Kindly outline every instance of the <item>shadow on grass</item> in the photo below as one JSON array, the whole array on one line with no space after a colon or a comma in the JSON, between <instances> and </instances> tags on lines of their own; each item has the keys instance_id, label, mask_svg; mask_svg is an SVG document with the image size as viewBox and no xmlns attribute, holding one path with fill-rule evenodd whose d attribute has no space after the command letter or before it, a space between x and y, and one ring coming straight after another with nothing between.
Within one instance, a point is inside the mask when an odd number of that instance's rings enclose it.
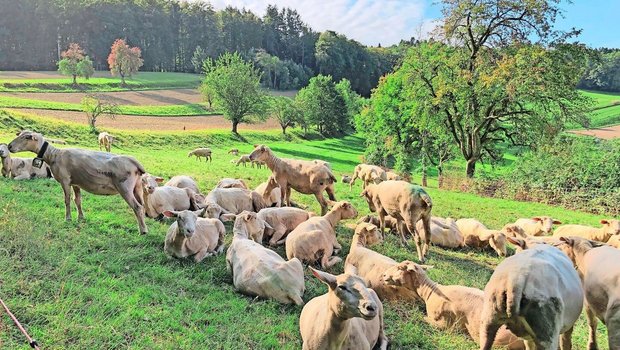
<instances>
[{"instance_id":1,"label":"shadow on grass","mask_svg":"<svg viewBox=\"0 0 620 350\"><path fill-rule=\"evenodd\" d=\"M317 155L312 153L296 150L287 149L278 147L271 147L272 150L279 153L307 159L316 159ZM345 164L353 166L353 167L357 165L357 162L353 161L342 160L342 159L325 155L321 155L321 159L332 163Z\"/></svg>"}]
</instances>

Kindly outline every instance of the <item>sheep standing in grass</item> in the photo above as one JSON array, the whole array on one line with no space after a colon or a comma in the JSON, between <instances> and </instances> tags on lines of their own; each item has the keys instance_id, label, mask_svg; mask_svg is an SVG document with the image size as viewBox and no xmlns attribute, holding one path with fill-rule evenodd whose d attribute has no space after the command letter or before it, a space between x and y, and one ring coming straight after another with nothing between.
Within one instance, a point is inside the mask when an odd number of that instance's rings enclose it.
<instances>
[{"instance_id":1,"label":"sheep standing in grass","mask_svg":"<svg viewBox=\"0 0 620 350\"><path fill-rule=\"evenodd\" d=\"M251 167L254 167L254 163L250 160L249 155L242 155L235 163L236 166L238 166L242 163L244 167L247 167L246 163L250 163Z\"/></svg>"},{"instance_id":2,"label":"sheep standing in grass","mask_svg":"<svg viewBox=\"0 0 620 350\"><path fill-rule=\"evenodd\" d=\"M595 228L590 226L580 225L564 225L557 228L553 236L557 238L562 237L568 237L573 236L585 238L591 240L602 242L608 242L611 237L616 235L620 235L620 220L610 219L608 220L601 220L600 222L602 226L599 228Z\"/></svg>"},{"instance_id":3,"label":"sheep standing in grass","mask_svg":"<svg viewBox=\"0 0 620 350\"><path fill-rule=\"evenodd\" d=\"M479 342L480 320L480 314L484 301L484 292L479 289L456 285L449 285L445 286L432 281L427 275L425 270L431 267L417 264L410 261L403 261L384 270L383 279L385 285L410 291L416 295L418 299L425 303L427 315L425 319L428 323L440 329L456 330L468 334L474 341ZM525 343L508 330L505 325L500 327L494 341L493 346L498 347L506 347L511 350L525 349Z\"/></svg>"},{"instance_id":4,"label":"sheep standing in grass","mask_svg":"<svg viewBox=\"0 0 620 350\"><path fill-rule=\"evenodd\" d=\"M100 151L105 148L106 152L111 152L111 146L115 139L116 138L107 132L101 132L98 136L98 142L100 150Z\"/></svg>"},{"instance_id":5,"label":"sheep standing in grass","mask_svg":"<svg viewBox=\"0 0 620 350\"><path fill-rule=\"evenodd\" d=\"M8 146L9 151L14 153L24 151L28 151L36 153L49 165L54 177L61 185L63 189L65 202L65 217L67 221L71 221L71 188L75 195L74 199L78 212L78 219L82 220L84 217L81 204L81 188L94 194L105 195L120 194L133 210L139 225L140 232L145 235L148 231L144 221L143 194L141 177L146 171L140 163L132 157L115 155L108 153L77 149L57 149L47 143L41 134L32 132L22 132Z\"/></svg>"},{"instance_id":6,"label":"sheep standing in grass","mask_svg":"<svg viewBox=\"0 0 620 350\"><path fill-rule=\"evenodd\" d=\"M196 160L200 161L201 158L205 158L205 162L207 161L212 162L212 152L210 148L198 148L193 150L188 153L188 157L195 156Z\"/></svg>"},{"instance_id":7,"label":"sheep standing in grass","mask_svg":"<svg viewBox=\"0 0 620 350\"><path fill-rule=\"evenodd\" d=\"M328 290L326 294L314 298L305 305L300 316L300 331L304 350L350 349L355 350L387 349L388 341L384 331L383 305L374 291L366 286L360 277L346 273L337 276L311 268L313 275L328 286Z\"/></svg>"},{"instance_id":8,"label":"sheep standing in grass","mask_svg":"<svg viewBox=\"0 0 620 350\"><path fill-rule=\"evenodd\" d=\"M360 164L355 167L353 175L349 183L350 185L350 190L354 184L356 179L359 178L363 181L362 188L365 189L370 183L378 184L383 181L387 181L387 175L385 171L381 167L373 165L365 164Z\"/></svg>"},{"instance_id":9,"label":"sheep standing in grass","mask_svg":"<svg viewBox=\"0 0 620 350\"><path fill-rule=\"evenodd\" d=\"M256 213L245 211L236 216L233 232L233 240L226 254L227 270L232 274L233 284L236 290L248 295L272 299L285 304L293 303L297 305L303 305L302 295L305 289L303 267L300 261L296 257L287 262L275 252L251 240L250 237L260 234L269 226L265 221L257 217Z\"/></svg>"},{"instance_id":10,"label":"sheep standing in grass","mask_svg":"<svg viewBox=\"0 0 620 350\"><path fill-rule=\"evenodd\" d=\"M18 180L38 178L48 178L52 177L51 170L47 163L42 164L41 168L38 168L32 165L34 159L30 158L23 158L11 157L7 144L0 144L0 157L2 165L1 172L2 176Z\"/></svg>"},{"instance_id":11,"label":"sheep standing in grass","mask_svg":"<svg viewBox=\"0 0 620 350\"><path fill-rule=\"evenodd\" d=\"M214 219L207 219L199 217L204 214L204 210L194 212L187 210L182 211L166 211L162 214L167 217L176 219L169 229L166 236L164 248L167 255L179 258L186 258L192 256L196 262L200 262L205 258L209 256L222 253L224 248L225 228L221 221Z\"/></svg>"}]
</instances>

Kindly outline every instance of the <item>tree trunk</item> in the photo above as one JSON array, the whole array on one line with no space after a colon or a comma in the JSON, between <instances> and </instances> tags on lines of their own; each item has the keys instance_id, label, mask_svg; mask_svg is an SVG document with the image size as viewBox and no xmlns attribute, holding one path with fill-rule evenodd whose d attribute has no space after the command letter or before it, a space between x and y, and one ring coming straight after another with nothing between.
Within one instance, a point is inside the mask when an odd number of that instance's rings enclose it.
<instances>
[{"instance_id":1,"label":"tree trunk","mask_svg":"<svg viewBox=\"0 0 620 350\"><path fill-rule=\"evenodd\" d=\"M467 160L466 174L468 178L473 178L475 173L475 169L477 160L476 158L471 158Z\"/></svg>"},{"instance_id":2,"label":"tree trunk","mask_svg":"<svg viewBox=\"0 0 620 350\"><path fill-rule=\"evenodd\" d=\"M422 186L424 187L428 187L427 180L427 169L426 160L426 156L423 155L422 158L421 162L422 164Z\"/></svg>"},{"instance_id":3,"label":"tree trunk","mask_svg":"<svg viewBox=\"0 0 620 350\"><path fill-rule=\"evenodd\" d=\"M121 85L124 86L126 85L125 78L124 74L121 73L120 75L121 77Z\"/></svg>"},{"instance_id":4,"label":"tree trunk","mask_svg":"<svg viewBox=\"0 0 620 350\"><path fill-rule=\"evenodd\" d=\"M77 85L77 80L76 82L77 75L73 74L75 75L72 75L73 79L73 85Z\"/></svg>"},{"instance_id":5,"label":"tree trunk","mask_svg":"<svg viewBox=\"0 0 620 350\"><path fill-rule=\"evenodd\" d=\"M282 131L284 136L285 134L286 136L286 130L287 126L285 125L281 125Z\"/></svg>"},{"instance_id":6,"label":"tree trunk","mask_svg":"<svg viewBox=\"0 0 620 350\"><path fill-rule=\"evenodd\" d=\"M237 128L239 123L237 121L233 121L232 124L232 132L236 134L238 134Z\"/></svg>"},{"instance_id":7,"label":"tree trunk","mask_svg":"<svg viewBox=\"0 0 620 350\"><path fill-rule=\"evenodd\" d=\"M438 188L440 188L440 190L443 186L443 179L444 181L443 174L443 163L442 159L440 159L437 167L438 175Z\"/></svg>"}]
</instances>

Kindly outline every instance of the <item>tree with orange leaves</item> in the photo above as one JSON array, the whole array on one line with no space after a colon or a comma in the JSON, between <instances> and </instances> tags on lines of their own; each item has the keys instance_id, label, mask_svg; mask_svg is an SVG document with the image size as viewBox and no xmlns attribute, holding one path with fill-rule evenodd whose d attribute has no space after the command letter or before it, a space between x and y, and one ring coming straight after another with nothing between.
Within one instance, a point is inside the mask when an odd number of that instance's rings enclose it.
<instances>
[{"instance_id":1,"label":"tree with orange leaves","mask_svg":"<svg viewBox=\"0 0 620 350\"><path fill-rule=\"evenodd\" d=\"M125 77L131 77L143 64L143 60L141 57L141 49L137 47L131 47L126 43L124 39L116 39L111 48L111 50L107 60L112 74L114 75L118 74L121 78L121 85L126 85L125 81Z\"/></svg>"}]
</instances>

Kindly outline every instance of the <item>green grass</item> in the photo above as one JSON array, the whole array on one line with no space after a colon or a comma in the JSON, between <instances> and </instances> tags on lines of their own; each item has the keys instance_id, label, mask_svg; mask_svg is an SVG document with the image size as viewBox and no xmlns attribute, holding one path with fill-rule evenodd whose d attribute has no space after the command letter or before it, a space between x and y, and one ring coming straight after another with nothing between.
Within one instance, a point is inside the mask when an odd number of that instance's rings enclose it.
<instances>
[{"instance_id":1,"label":"green grass","mask_svg":"<svg viewBox=\"0 0 620 350\"><path fill-rule=\"evenodd\" d=\"M108 77L102 76L93 77L89 79L78 79L78 86L73 86L71 77L61 78L29 79L8 79L0 80L0 92L54 92L111 91L144 90L184 88L195 88L200 84L202 76L197 74L162 72L140 72L134 76L126 79L126 86L120 86L120 78L111 76Z\"/></svg>"},{"instance_id":2,"label":"green grass","mask_svg":"<svg viewBox=\"0 0 620 350\"><path fill-rule=\"evenodd\" d=\"M133 214L119 196L97 196L85 193L83 201L86 217L84 222L64 222L64 207L61 188L54 180L12 181L1 178L0 183L0 286L4 300L44 348L59 349L282 349L299 349L301 345L298 324L301 307L280 305L271 301L255 300L235 292L225 268L225 256L210 258L199 264L189 261L167 260L163 252L163 241L168 225L148 219L149 235L139 236ZM267 178L270 170L236 167L229 163L228 148L235 147L244 153L250 152L253 143L268 143L279 156L310 159L319 158L331 162L337 177L344 173L350 174L363 152L363 139L353 136L337 139L305 141L294 135L286 139L276 132L247 132L239 139L226 132L218 131L169 134L154 132L118 132L119 144L112 152L136 156L150 173L168 177L178 174L192 175L206 193L221 177L242 177L254 187ZM433 215L477 218L491 227L498 227L517 218L545 214L565 222L596 225L600 217L546 205L477 197L473 195L428 188L434 202ZM392 349L477 349L476 345L464 335L434 328L423 322L424 312L420 305L385 302L386 330ZM448 250L432 247L428 263L436 267L428 272L433 279L443 284L458 284L483 288L500 259L492 253L467 250ZM42 131L51 137L62 138L81 147L96 148L96 138L83 126L0 112L0 142L10 142L16 130L26 127ZM1 348L28 349L19 333L2 314ZM414 259L414 253L402 248L395 236L389 236L376 250L397 260ZM369 210L359 196L361 188L358 181L353 191L339 181L336 186L337 199L351 201L364 216ZM207 146L214 150L213 163L199 162L186 156L189 148ZM326 288L306 272L306 301L325 292ZM573 337L576 349L585 349L587 340L585 317L581 317ZM348 251L352 232L346 225L353 221L338 225L338 239L343 245L343 258ZM294 193L292 198L318 212L319 207L311 196ZM599 323L600 348L607 349L604 327ZM331 272L338 273L344 269L340 263ZM227 245L232 240L228 225Z\"/></svg>"},{"instance_id":3,"label":"green grass","mask_svg":"<svg viewBox=\"0 0 620 350\"><path fill-rule=\"evenodd\" d=\"M159 116L192 116L215 115L222 113L208 109L204 104L165 105L136 106L130 105L118 105L119 114L124 115ZM23 108L53 110L76 111L82 112L84 108L79 104L41 100L20 98L11 96L0 96L0 108Z\"/></svg>"},{"instance_id":4,"label":"green grass","mask_svg":"<svg viewBox=\"0 0 620 350\"><path fill-rule=\"evenodd\" d=\"M585 91L584 89L583 94L590 97L595 101L595 105L593 111L590 113L591 121L590 127L594 128L618 124L620 123L620 93L613 93L594 91Z\"/></svg>"}]
</instances>

